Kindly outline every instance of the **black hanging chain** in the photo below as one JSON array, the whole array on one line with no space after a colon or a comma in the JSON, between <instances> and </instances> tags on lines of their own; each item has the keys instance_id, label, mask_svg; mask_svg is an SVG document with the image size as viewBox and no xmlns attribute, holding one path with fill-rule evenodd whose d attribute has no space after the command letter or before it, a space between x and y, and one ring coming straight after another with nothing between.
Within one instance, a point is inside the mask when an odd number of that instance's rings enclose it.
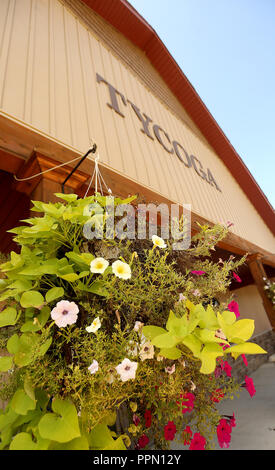
<instances>
[{"instance_id":1,"label":"black hanging chain","mask_svg":"<svg viewBox=\"0 0 275 470\"><path fill-rule=\"evenodd\" d=\"M63 182L62 185L62 192L64 195L64 189L65 185L69 179L77 169L90 153L95 153L97 149L97 145L95 144L93 144L93 147L87 151L87 152L80 160L70 173Z\"/></svg>"}]
</instances>

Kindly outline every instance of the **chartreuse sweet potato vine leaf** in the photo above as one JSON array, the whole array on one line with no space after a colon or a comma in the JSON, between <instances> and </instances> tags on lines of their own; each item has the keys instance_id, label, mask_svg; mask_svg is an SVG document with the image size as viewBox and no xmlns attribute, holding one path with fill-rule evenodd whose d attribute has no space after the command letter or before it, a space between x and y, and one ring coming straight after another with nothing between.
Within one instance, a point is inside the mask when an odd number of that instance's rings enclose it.
<instances>
[{"instance_id":1,"label":"chartreuse sweet potato vine leaf","mask_svg":"<svg viewBox=\"0 0 275 470\"><path fill-rule=\"evenodd\" d=\"M7 307L7 308L0 312L0 327L15 325L19 317L15 308L11 307Z\"/></svg>"},{"instance_id":2,"label":"chartreuse sweet potato vine leaf","mask_svg":"<svg viewBox=\"0 0 275 470\"><path fill-rule=\"evenodd\" d=\"M49 446L51 442L49 439L42 439L39 435L37 438L37 442L32 441L32 437L29 433L25 432L20 432L22 433L19 433L13 438L9 447L10 450L48 450Z\"/></svg>"},{"instance_id":3,"label":"chartreuse sweet potato vine leaf","mask_svg":"<svg viewBox=\"0 0 275 470\"><path fill-rule=\"evenodd\" d=\"M162 328L150 325L143 328L143 332L144 336L151 340L152 344L160 349L159 354L168 359L178 359L182 354L180 348L181 345L186 346L201 363L200 373L209 374L215 370L217 357L221 357L228 353L232 353L233 358L242 353L253 354L262 354L266 352L262 348L255 344L246 342L252 335L254 331L254 321L247 319L237 321L234 312L226 311L216 314L209 304L206 309L201 304L195 305L187 300L185 304L187 312L181 317L177 317L171 310L166 326L166 330ZM222 336L216 333L221 330L227 339L220 338ZM221 344L225 344L229 347L224 350ZM230 343L237 343L231 346Z\"/></svg>"},{"instance_id":4,"label":"chartreuse sweet potato vine leaf","mask_svg":"<svg viewBox=\"0 0 275 470\"><path fill-rule=\"evenodd\" d=\"M11 401L10 405L14 412L20 415L25 415L27 414L29 410L34 410L36 407L36 400L32 399L29 395L27 395L23 389L18 389L15 393Z\"/></svg>"},{"instance_id":5,"label":"chartreuse sweet potato vine leaf","mask_svg":"<svg viewBox=\"0 0 275 470\"><path fill-rule=\"evenodd\" d=\"M91 431L89 435L90 447L93 450L127 450L123 441L123 436L121 436L117 439L113 439L112 433L106 424L101 423L95 426Z\"/></svg>"},{"instance_id":6,"label":"chartreuse sweet potato vine leaf","mask_svg":"<svg viewBox=\"0 0 275 470\"><path fill-rule=\"evenodd\" d=\"M13 358L10 356L4 356L0 357L0 372L5 372L11 369L13 362Z\"/></svg>"},{"instance_id":7,"label":"chartreuse sweet potato vine leaf","mask_svg":"<svg viewBox=\"0 0 275 470\"><path fill-rule=\"evenodd\" d=\"M46 413L41 419L38 425L39 432L42 438L49 439L62 443L71 441L76 438L80 437L80 432L78 419L77 412L75 406L71 402L57 398L54 398L52 402L52 409L53 413Z\"/></svg>"}]
</instances>

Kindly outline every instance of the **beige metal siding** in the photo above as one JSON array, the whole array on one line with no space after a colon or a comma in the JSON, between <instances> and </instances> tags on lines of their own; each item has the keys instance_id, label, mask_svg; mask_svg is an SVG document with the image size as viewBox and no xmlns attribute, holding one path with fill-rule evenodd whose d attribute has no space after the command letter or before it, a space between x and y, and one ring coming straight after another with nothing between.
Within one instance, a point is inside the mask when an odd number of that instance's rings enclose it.
<instances>
[{"instance_id":1,"label":"beige metal siding","mask_svg":"<svg viewBox=\"0 0 275 470\"><path fill-rule=\"evenodd\" d=\"M236 300L239 305L240 314L240 318L249 318L255 320L255 330L253 336L264 332L272 329L271 325L265 311L261 297L257 288L255 285L251 285L239 289L235 291L236 296Z\"/></svg>"},{"instance_id":2,"label":"beige metal siding","mask_svg":"<svg viewBox=\"0 0 275 470\"><path fill-rule=\"evenodd\" d=\"M232 232L274 253L274 237L233 177L191 121L187 114L159 77L145 56L117 32L106 25L106 38L100 36L105 24L93 12L89 13L89 24L94 21L96 33L59 0L0 0L0 111L31 126L41 132L83 152L87 151L91 138L97 142L101 161L132 179L179 203L191 203L193 211L214 222L231 220L234 224ZM95 82L97 72L165 130L171 138L182 144L189 154L197 156L205 168L210 169L222 192L201 179L192 168L186 168L177 157L166 152L156 139L152 140L140 131L141 123L130 106L118 101L125 117L120 116L105 104L110 101L107 85ZM66 0L79 7L83 15L81 4L75 0ZM119 43L126 56L119 54ZM114 46L109 45L113 33Z\"/></svg>"}]
</instances>

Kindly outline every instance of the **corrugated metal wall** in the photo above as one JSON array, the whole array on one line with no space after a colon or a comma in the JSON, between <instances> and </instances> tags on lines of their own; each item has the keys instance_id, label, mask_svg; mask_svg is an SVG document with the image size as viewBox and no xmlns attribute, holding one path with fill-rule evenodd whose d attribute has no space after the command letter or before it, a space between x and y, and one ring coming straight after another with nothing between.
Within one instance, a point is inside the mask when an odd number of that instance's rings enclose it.
<instances>
[{"instance_id":1,"label":"corrugated metal wall","mask_svg":"<svg viewBox=\"0 0 275 470\"><path fill-rule=\"evenodd\" d=\"M99 24L108 31L109 42L112 36L118 50L119 40L124 51L126 39L94 15L94 20L97 24L97 34L90 28L66 6L57 0L0 0L0 109L11 116L25 122L40 131L83 152L90 146L90 139L94 139L98 144L101 161L120 172L171 199L177 202L191 203L193 211L214 222L231 220L234 224L232 232L270 251L274 252L274 237L230 173L202 136L183 109L171 98L171 106L166 105L170 90L165 95L157 91L165 87L145 56L141 59L141 53L127 41L127 46L132 53L127 53L127 61L109 45L106 39L100 37ZM105 104L111 100L106 84L96 82L96 72L103 77L168 133L170 137L183 145L189 153L199 158L205 168L210 169L222 192L201 179L192 168L186 168L177 157L166 152L156 139L152 140L140 131L141 123L130 106L119 101L124 119ZM68 2L82 8L80 2L71 0ZM153 76L158 86L148 85ZM93 13L89 13L89 22L93 20ZM147 74L150 80L142 79Z\"/></svg>"}]
</instances>

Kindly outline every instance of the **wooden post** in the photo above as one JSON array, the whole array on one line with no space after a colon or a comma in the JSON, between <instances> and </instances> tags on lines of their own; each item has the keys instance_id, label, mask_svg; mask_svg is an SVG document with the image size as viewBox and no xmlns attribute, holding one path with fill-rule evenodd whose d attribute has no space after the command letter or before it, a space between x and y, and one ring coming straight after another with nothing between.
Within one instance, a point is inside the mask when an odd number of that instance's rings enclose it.
<instances>
[{"instance_id":1,"label":"wooden post","mask_svg":"<svg viewBox=\"0 0 275 470\"><path fill-rule=\"evenodd\" d=\"M275 330L275 310L272 303L268 297L264 288L265 283L263 278L267 278L264 267L262 261L263 255L256 253L258 254L252 254L247 257L247 262L249 265L250 270L263 302L264 307L268 317L273 329Z\"/></svg>"}]
</instances>

